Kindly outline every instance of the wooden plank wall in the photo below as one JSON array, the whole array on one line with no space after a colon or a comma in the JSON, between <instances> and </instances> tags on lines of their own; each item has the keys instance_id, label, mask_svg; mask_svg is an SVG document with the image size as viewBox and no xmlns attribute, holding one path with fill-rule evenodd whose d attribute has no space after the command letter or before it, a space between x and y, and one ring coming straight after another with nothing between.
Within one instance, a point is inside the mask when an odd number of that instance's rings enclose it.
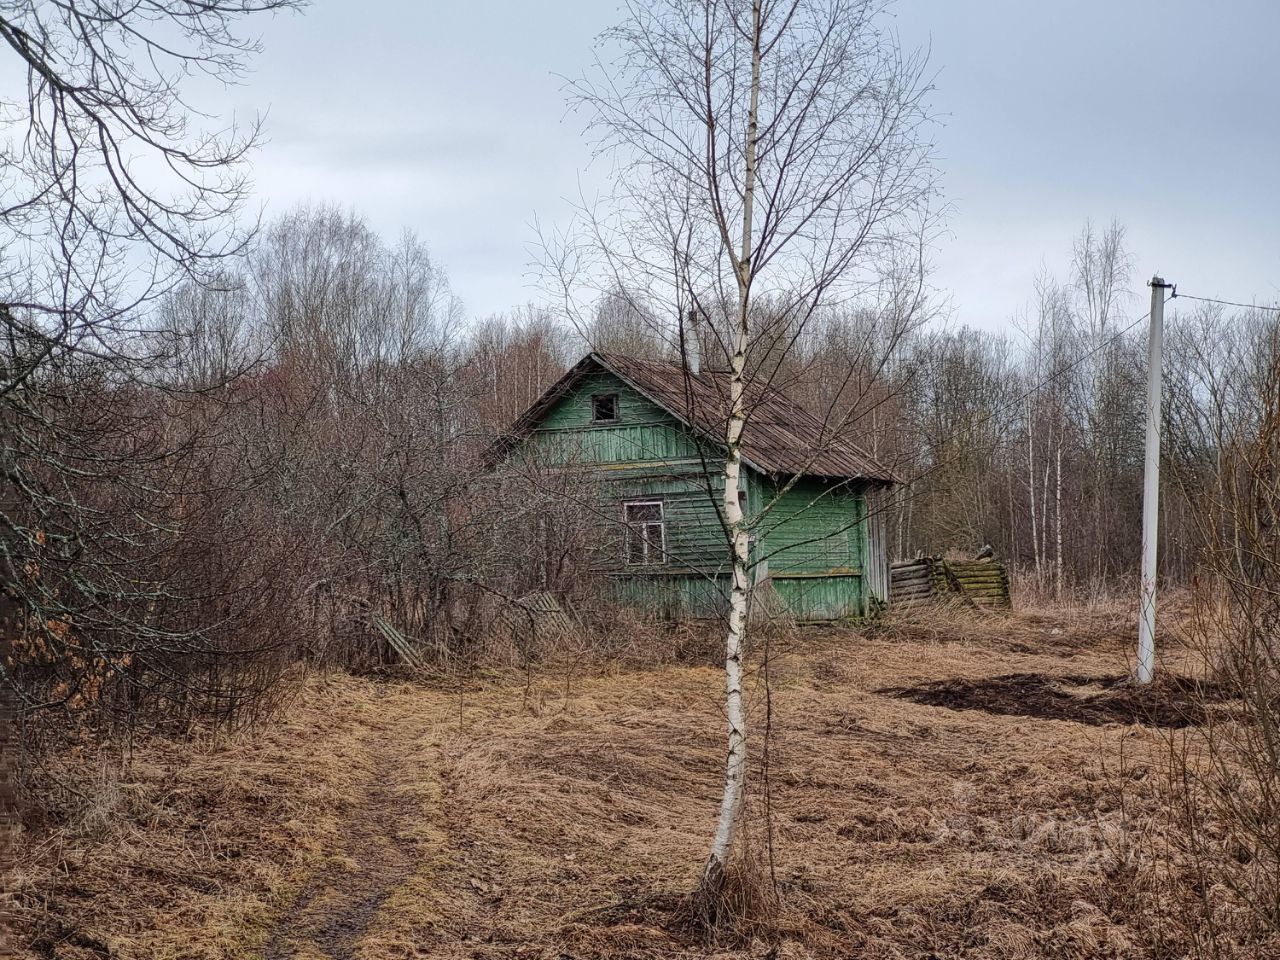
<instances>
[{"instance_id":1,"label":"wooden plank wall","mask_svg":"<svg viewBox=\"0 0 1280 960\"><path fill-rule=\"evenodd\" d=\"M997 609L1009 609L1011 605L1008 572L1004 565L994 560L962 561L950 561L942 560L948 579L953 580L952 587L958 586L963 595L981 607Z\"/></svg>"},{"instance_id":2,"label":"wooden plank wall","mask_svg":"<svg viewBox=\"0 0 1280 960\"><path fill-rule=\"evenodd\" d=\"M891 578L890 604L901 606L909 606L920 603L931 602L940 591L941 584L935 582L936 565L933 558L925 557L914 560L904 560L892 562L890 570Z\"/></svg>"}]
</instances>

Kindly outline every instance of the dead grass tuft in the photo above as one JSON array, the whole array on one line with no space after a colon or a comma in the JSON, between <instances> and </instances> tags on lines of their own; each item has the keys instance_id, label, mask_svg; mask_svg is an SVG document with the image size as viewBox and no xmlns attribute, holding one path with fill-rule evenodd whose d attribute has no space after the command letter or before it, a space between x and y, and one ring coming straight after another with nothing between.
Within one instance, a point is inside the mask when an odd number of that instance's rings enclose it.
<instances>
[{"instance_id":1,"label":"dead grass tuft","mask_svg":"<svg viewBox=\"0 0 1280 960\"><path fill-rule=\"evenodd\" d=\"M740 846L723 870L703 876L695 890L681 900L673 919L676 924L708 946L745 946L760 940L775 942L781 933L780 924L783 914L779 894L761 851L753 845L745 844Z\"/></svg>"}]
</instances>

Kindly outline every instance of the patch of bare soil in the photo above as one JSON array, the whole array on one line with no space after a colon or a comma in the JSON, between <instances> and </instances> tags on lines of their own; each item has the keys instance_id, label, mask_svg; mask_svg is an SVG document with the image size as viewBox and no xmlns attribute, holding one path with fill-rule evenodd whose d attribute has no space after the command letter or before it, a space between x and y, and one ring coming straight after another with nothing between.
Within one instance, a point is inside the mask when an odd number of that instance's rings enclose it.
<instances>
[{"instance_id":1,"label":"patch of bare soil","mask_svg":"<svg viewBox=\"0 0 1280 960\"><path fill-rule=\"evenodd\" d=\"M1054 675L1042 673L1019 673L987 678L938 680L907 687L880 688L877 693L925 705L960 710L979 710L998 715L1069 721L1095 726L1116 723L1178 729L1206 722L1210 705L1224 701L1219 689L1204 682L1165 674L1158 682L1138 687L1128 677L1111 675Z\"/></svg>"}]
</instances>

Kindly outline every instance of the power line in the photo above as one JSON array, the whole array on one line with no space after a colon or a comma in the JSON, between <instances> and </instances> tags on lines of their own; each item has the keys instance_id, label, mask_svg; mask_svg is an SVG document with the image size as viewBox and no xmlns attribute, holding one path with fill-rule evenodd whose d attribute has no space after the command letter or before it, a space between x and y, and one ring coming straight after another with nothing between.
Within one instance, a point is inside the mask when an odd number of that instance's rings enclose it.
<instances>
[{"instance_id":1,"label":"power line","mask_svg":"<svg viewBox=\"0 0 1280 960\"><path fill-rule=\"evenodd\" d=\"M1184 298L1204 302L1236 307L1253 310L1280 313L1280 307L1270 307L1234 301L1177 293L1176 288L1172 295L1175 298Z\"/></svg>"},{"instance_id":2,"label":"power line","mask_svg":"<svg viewBox=\"0 0 1280 960\"><path fill-rule=\"evenodd\" d=\"M981 427L1002 414L1017 407L1040 392L1044 387L1077 368L1098 354L1112 346L1138 326L1149 319L1152 314L1148 311L1071 362L1064 365L1020 394L997 406L981 418L963 428L970 437ZM907 499L900 497L891 504L888 500L874 512L885 513L909 500L922 500L926 494L924 490L916 487L918 483L945 468L963 459L968 454L962 451L937 461L915 474L899 478L899 485L904 488L915 488ZM846 532L873 515L870 510L866 515L839 527L834 533ZM997 446L1008 441L1003 438L995 442ZM820 538L816 537L806 542L817 542Z\"/></svg>"}]
</instances>

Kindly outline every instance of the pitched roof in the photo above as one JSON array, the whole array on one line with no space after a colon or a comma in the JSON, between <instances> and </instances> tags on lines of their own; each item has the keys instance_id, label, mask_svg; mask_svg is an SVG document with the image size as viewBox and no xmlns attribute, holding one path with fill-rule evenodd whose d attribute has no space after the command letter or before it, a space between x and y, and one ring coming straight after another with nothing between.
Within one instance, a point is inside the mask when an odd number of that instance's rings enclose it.
<instances>
[{"instance_id":1,"label":"pitched roof","mask_svg":"<svg viewBox=\"0 0 1280 960\"><path fill-rule=\"evenodd\" d=\"M823 422L773 388L748 386L748 419L743 432L743 460L759 472L776 475L804 475L842 479L862 479L890 483L899 482L897 477L854 444L835 435ZM516 421L490 452L499 457L532 431L552 407L594 368L611 372L686 425L710 439L721 442L727 417L729 376L728 372L706 372L688 375L678 362L646 360L617 354L591 353L574 366Z\"/></svg>"}]
</instances>

